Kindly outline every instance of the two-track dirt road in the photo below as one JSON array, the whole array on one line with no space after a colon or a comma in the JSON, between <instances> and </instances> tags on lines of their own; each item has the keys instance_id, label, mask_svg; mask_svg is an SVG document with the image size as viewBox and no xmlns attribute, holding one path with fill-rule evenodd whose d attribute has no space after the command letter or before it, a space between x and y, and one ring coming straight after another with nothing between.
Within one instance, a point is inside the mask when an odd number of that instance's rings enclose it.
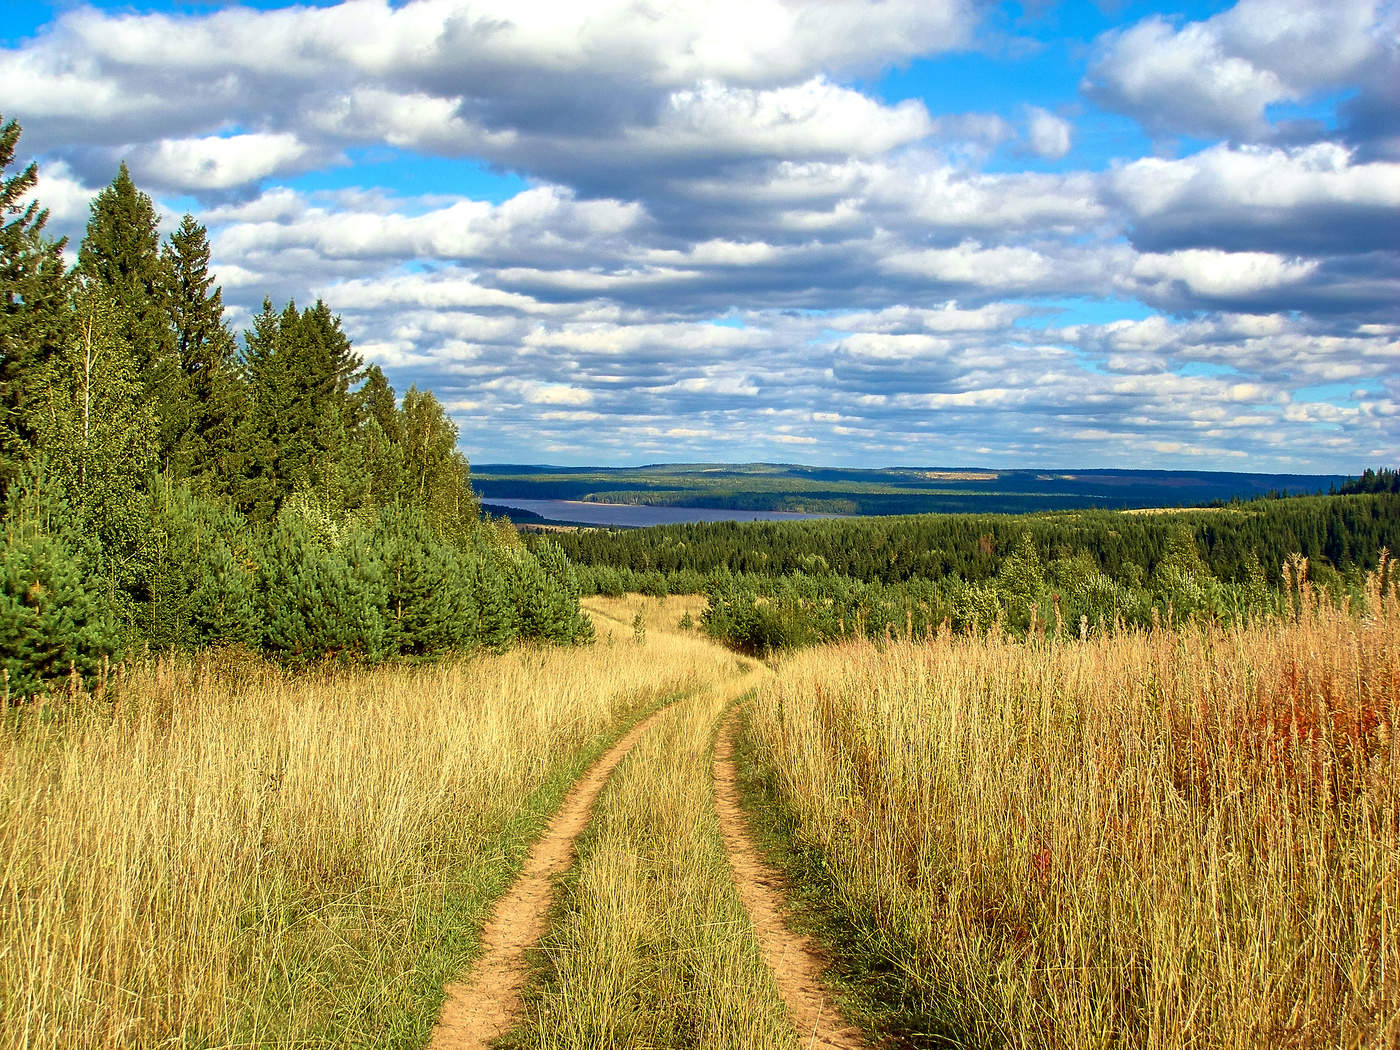
<instances>
[{"instance_id":1,"label":"two-track dirt road","mask_svg":"<svg viewBox=\"0 0 1400 1050\"><path fill-rule=\"evenodd\" d=\"M655 722L658 711L635 725L579 778L529 854L519 877L498 902L482 933L482 953L468 973L446 989L446 999L429 1044L431 1050L483 1050L520 1020L523 990L529 975L527 952L546 933L554 897L553 880L573 863L577 839L589 825L595 802L612 773ZM804 1047L853 1048L866 1046L859 1031L847 1024L833 1005L822 981L823 962L806 938L791 932L783 921L785 907L781 879L762 859L754 845L741 810L733 753L734 704L769 672L755 661L734 661L734 673L705 684L701 688L730 702L718 734L713 766L715 806L736 889L753 924L753 933ZM622 626L614 610L596 603L588 609L601 629ZM695 634L695 644L712 644Z\"/></svg>"}]
</instances>

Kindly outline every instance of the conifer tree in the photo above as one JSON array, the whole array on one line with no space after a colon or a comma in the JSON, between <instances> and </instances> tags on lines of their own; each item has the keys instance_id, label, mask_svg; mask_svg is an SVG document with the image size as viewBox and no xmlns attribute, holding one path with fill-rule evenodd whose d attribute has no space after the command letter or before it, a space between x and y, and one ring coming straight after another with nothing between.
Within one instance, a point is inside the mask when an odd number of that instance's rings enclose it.
<instances>
[{"instance_id":1,"label":"conifer tree","mask_svg":"<svg viewBox=\"0 0 1400 1050\"><path fill-rule=\"evenodd\" d=\"M337 655L376 659L382 654L384 635L382 585L365 561L367 550L357 550L354 564L339 551L326 548L296 512L280 512L267 540L263 564L264 646L275 657L294 664Z\"/></svg>"},{"instance_id":2,"label":"conifer tree","mask_svg":"<svg viewBox=\"0 0 1400 1050\"><path fill-rule=\"evenodd\" d=\"M245 348L242 370L247 406L239 430L239 442L243 455L243 466L235 494L239 507L255 521L267 523L274 517L282 502L292 489L292 479L288 476L287 455L295 392L288 376L288 356L281 351L281 318L274 312L270 298L265 298L261 312L254 318L253 329L244 332Z\"/></svg>"},{"instance_id":3,"label":"conifer tree","mask_svg":"<svg viewBox=\"0 0 1400 1050\"><path fill-rule=\"evenodd\" d=\"M3 173L12 164L21 129L12 119L0 126L0 495L14 481L38 440L33 419L34 399L46 368L68 338L70 279L62 255L66 240L51 241L43 234L48 212L30 197L37 180L37 166L32 162L23 171L8 177Z\"/></svg>"},{"instance_id":4,"label":"conifer tree","mask_svg":"<svg viewBox=\"0 0 1400 1050\"><path fill-rule=\"evenodd\" d=\"M97 195L91 206L91 215L79 253L79 272L90 287L103 291L116 308L111 321L117 337L130 348L145 401L154 409L158 427L157 455L162 466L168 463L190 411L188 403L190 395L176 355L164 297L169 283L160 249L158 223L152 199L135 187L124 161L114 181Z\"/></svg>"},{"instance_id":5,"label":"conifer tree","mask_svg":"<svg viewBox=\"0 0 1400 1050\"><path fill-rule=\"evenodd\" d=\"M120 635L115 621L88 578L86 562L90 549L56 480L43 474L40 463L38 473L18 479L7 494L0 534L0 666L3 670L3 690L11 701L61 686L73 673L89 687L102 671L103 663L119 651Z\"/></svg>"},{"instance_id":6,"label":"conifer tree","mask_svg":"<svg viewBox=\"0 0 1400 1050\"><path fill-rule=\"evenodd\" d=\"M222 294L209 271L210 250L206 229L187 213L162 250L162 275L166 282L163 297L168 311L181 387L187 396L171 406L181 414L169 420L169 469L178 478L198 478L206 490L223 492L237 465L236 441L242 394L235 366L235 343L223 320Z\"/></svg>"},{"instance_id":7,"label":"conifer tree","mask_svg":"<svg viewBox=\"0 0 1400 1050\"><path fill-rule=\"evenodd\" d=\"M403 433L394 392L379 366L370 366L366 371L366 379L357 396L356 429L360 458L360 476L362 480L361 504L373 510L384 508L399 502L404 497L405 481Z\"/></svg>"},{"instance_id":8,"label":"conifer tree","mask_svg":"<svg viewBox=\"0 0 1400 1050\"><path fill-rule=\"evenodd\" d=\"M386 599L385 618L388 649L407 655L425 655L468 644L473 640L477 610L470 580L465 579L458 553L434 534L421 511L411 507L384 512L370 539L382 562Z\"/></svg>"},{"instance_id":9,"label":"conifer tree","mask_svg":"<svg viewBox=\"0 0 1400 1050\"><path fill-rule=\"evenodd\" d=\"M141 505L132 496L143 487L156 462L156 422L153 410L143 398L134 355L120 334L119 313L100 286L89 284L80 290L75 303L74 324L67 346L48 364L36 400L35 427L51 471L73 501L79 522L88 535L99 544L106 577L111 585L133 595L141 589L139 550L145 531Z\"/></svg>"}]
</instances>

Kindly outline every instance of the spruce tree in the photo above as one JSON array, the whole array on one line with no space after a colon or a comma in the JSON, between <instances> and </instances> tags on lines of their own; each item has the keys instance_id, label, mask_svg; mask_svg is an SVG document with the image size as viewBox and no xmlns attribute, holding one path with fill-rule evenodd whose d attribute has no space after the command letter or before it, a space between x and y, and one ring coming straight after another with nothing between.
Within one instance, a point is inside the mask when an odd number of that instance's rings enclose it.
<instances>
[{"instance_id":1,"label":"spruce tree","mask_svg":"<svg viewBox=\"0 0 1400 1050\"><path fill-rule=\"evenodd\" d=\"M12 120L0 126L0 495L12 484L36 445L38 436L34 423L34 398L51 359L58 354L68 337L70 280L62 254L66 240L50 240L43 234L48 212L30 197L37 180L37 167L33 162L16 175L4 176L14 158L21 128Z\"/></svg>"},{"instance_id":2,"label":"spruce tree","mask_svg":"<svg viewBox=\"0 0 1400 1050\"><path fill-rule=\"evenodd\" d=\"M116 179L93 200L90 219L79 252L79 272L90 287L104 292L116 308L111 320L117 338L129 347L142 388L143 400L153 408L157 422L157 454L162 467L168 462L190 413L190 394L176 354L164 298L169 284L160 250L157 216L150 197L137 190L123 161Z\"/></svg>"},{"instance_id":3,"label":"spruce tree","mask_svg":"<svg viewBox=\"0 0 1400 1050\"><path fill-rule=\"evenodd\" d=\"M161 273L166 283L163 296L167 309L185 398L171 407L182 411L169 421L169 468L177 478L197 478L205 490L222 492L237 468L237 432L242 396L235 364L235 343L223 322L222 295L209 271L210 249L205 228L187 213L163 249Z\"/></svg>"}]
</instances>

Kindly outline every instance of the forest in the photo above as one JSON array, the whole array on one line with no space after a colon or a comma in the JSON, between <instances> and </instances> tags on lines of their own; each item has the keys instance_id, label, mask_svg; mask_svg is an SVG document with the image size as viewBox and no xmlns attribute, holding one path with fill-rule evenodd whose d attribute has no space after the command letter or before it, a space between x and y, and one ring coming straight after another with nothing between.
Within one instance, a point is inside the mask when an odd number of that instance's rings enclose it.
<instances>
[{"instance_id":1,"label":"forest","mask_svg":"<svg viewBox=\"0 0 1400 1050\"><path fill-rule=\"evenodd\" d=\"M1023 513L1091 507L1113 509L1189 506L1267 496L1314 494L1336 489L1345 479L1335 475L1259 474L1208 471L1100 469L1066 471L972 468L931 469L907 467L858 469L780 464L673 463L630 467L568 467L486 464L474 471L474 486L483 499L535 498L607 503L849 515L889 515L931 513ZM511 517L529 523L530 515L508 510Z\"/></svg>"},{"instance_id":2,"label":"forest","mask_svg":"<svg viewBox=\"0 0 1400 1050\"><path fill-rule=\"evenodd\" d=\"M1376 568L1382 549L1395 550L1400 541L1400 494L1368 493L1255 500L1219 507L1169 512L1080 511L1022 515L937 515L788 522L681 524L641 530L586 530L552 533L531 542L560 546L574 563L584 593L707 593L706 628L748 653L815 643L858 632L877 638L891 632L922 637L946 622L953 628L1027 630L1049 624L1078 633L1117 623L1136 627L1200 616L1230 621L1279 612L1286 600L1285 564L1292 558L1317 586L1341 600L1360 591L1366 571Z\"/></svg>"},{"instance_id":3,"label":"forest","mask_svg":"<svg viewBox=\"0 0 1400 1050\"><path fill-rule=\"evenodd\" d=\"M482 521L454 426L431 393L411 388L400 398L377 367L365 365L327 303L274 305L269 297L240 344L226 323L205 229L190 214L162 241L152 200L134 185L125 164L96 200L73 267L64 241L46 235L47 212L33 196L37 167L11 173L21 128L12 120L0 127L0 502L0 671L10 700L60 683L93 688L125 653L239 645L295 666L332 656L371 661L483 646L500 649L523 637L569 642L589 636L571 569L557 548L523 549L509 525Z\"/></svg>"}]
</instances>

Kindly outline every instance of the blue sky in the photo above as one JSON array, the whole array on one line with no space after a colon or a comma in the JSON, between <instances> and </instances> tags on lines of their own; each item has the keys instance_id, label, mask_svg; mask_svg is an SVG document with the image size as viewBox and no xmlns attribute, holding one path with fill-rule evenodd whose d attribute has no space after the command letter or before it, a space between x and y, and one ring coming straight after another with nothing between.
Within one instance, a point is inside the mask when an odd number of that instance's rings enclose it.
<instances>
[{"instance_id":1,"label":"blue sky","mask_svg":"<svg viewBox=\"0 0 1400 1050\"><path fill-rule=\"evenodd\" d=\"M1161 5L1135 1L1005 4L960 0L763 0L557 3L496 0L352 0L342 3L64 3L10 4L0 40L0 115L20 121L54 231L80 239L91 197L125 160L172 227L187 209L208 226L231 323L241 326L263 298L327 299L367 360L379 362L397 388L431 386L458 422L463 450L476 461L587 463L761 459L849 465L1129 466L1344 472L1397 461L1400 436L1400 29L1395 0L1255 0Z\"/></svg>"}]
</instances>

